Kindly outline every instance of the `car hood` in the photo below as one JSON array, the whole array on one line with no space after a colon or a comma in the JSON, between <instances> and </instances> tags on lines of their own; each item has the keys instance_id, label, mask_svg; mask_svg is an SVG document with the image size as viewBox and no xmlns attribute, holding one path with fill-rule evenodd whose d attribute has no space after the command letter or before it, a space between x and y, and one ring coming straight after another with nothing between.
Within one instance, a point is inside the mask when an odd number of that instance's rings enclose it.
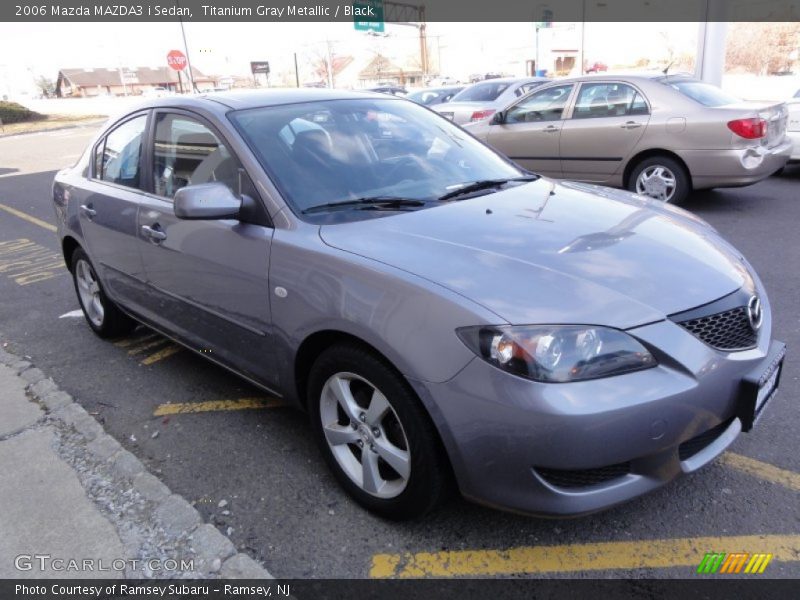
<instances>
[{"instance_id":1,"label":"car hood","mask_svg":"<svg viewBox=\"0 0 800 600\"><path fill-rule=\"evenodd\" d=\"M408 271L473 300L513 324L562 323L585 323L627 328L663 319L667 315L705 304L728 294L753 281L740 255L706 223L686 212L626 192L590 185L541 179L531 183L429 209L344 224L321 226L320 234L325 244Z\"/></svg>"}]
</instances>

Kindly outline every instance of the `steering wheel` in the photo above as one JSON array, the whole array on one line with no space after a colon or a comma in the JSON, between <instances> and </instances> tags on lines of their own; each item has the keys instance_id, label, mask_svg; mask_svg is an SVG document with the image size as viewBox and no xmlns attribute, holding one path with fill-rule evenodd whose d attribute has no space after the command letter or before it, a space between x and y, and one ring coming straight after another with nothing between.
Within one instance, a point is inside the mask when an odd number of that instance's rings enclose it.
<instances>
[{"instance_id":1,"label":"steering wheel","mask_svg":"<svg viewBox=\"0 0 800 600\"><path fill-rule=\"evenodd\" d=\"M428 172L430 169L429 165L425 164L417 155L405 155L398 158L386 172L384 177L388 180L393 181L396 177L399 182L409 178L407 177L398 177L401 173L403 169L412 168L416 170L415 175L418 175L420 171L424 172Z\"/></svg>"}]
</instances>

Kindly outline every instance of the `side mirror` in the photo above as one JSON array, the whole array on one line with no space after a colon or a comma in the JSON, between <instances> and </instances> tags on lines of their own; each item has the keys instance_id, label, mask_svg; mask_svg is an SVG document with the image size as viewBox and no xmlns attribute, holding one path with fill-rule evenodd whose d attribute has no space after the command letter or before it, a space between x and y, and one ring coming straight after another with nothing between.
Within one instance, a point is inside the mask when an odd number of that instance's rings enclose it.
<instances>
[{"instance_id":1,"label":"side mirror","mask_svg":"<svg viewBox=\"0 0 800 600\"><path fill-rule=\"evenodd\" d=\"M490 123L493 125L496 124L503 124L506 122L506 118L507 114L506 111L498 111L494 113L494 114Z\"/></svg>"},{"instance_id":2,"label":"side mirror","mask_svg":"<svg viewBox=\"0 0 800 600\"><path fill-rule=\"evenodd\" d=\"M227 185L220 182L213 182L183 187L176 192L174 199L174 213L179 219L194 220L238 219L242 206L242 200L234 195Z\"/></svg>"}]
</instances>

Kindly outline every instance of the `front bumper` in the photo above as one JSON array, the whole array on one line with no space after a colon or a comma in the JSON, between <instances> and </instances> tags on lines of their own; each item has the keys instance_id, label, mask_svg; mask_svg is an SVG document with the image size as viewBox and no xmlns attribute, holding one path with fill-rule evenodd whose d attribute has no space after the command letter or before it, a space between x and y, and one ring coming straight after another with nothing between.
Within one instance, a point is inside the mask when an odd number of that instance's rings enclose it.
<instances>
[{"instance_id":1,"label":"front bumper","mask_svg":"<svg viewBox=\"0 0 800 600\"><path fill-rule=\"evenodd\" d=\"M742 379L761 366L765 367L784 346L771 341L767 322L757 348L728 354L715 351L671 321L663 321L629 331L657 352L658 367L612 378L565 384L542 384L507 374L476 357L453 380L438 384L412 382L421 398L430 408L449 453L462 494L479 503L523 513L551 516L579 515L605 509L658 488L682 474L695 471L724 451L736 438L742 429L737 413Z\"/></svg>"},{"instance_id":2,"label":"front bumper","mask_svg":"<svg viewBox=\"0 0 800 600\"><path fill-rule=\"evenodd\" d=\"M752 184L767 178L785 165L792 153L793 145L788 136L781 144L769 149L760 147L724 150L694 150L682 152L682 157L689 168L694 189L714 187L732 187Z\"/></svg>"}]
</instances>

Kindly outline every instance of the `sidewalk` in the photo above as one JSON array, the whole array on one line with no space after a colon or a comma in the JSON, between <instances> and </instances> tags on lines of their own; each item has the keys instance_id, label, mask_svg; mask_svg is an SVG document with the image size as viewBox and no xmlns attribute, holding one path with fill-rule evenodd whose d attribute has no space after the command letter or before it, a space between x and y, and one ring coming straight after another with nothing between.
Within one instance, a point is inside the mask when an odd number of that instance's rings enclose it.
<instances>
[{"instance_id":1,"label":"sidewalk","mask_svg":"<svg viewBox=\"0 0 800 600\"><path fill-rule=\"evenodd\" d=\"M210 524L204 524L194 507L145 470L142 463L105 432L98 422L39 369L0 348L0 539L0 578L126 578L130 579L237 578L258 579L272 577L262 566L245 554L238 553L231 541Z\"/></svg>"}]
</instances>

